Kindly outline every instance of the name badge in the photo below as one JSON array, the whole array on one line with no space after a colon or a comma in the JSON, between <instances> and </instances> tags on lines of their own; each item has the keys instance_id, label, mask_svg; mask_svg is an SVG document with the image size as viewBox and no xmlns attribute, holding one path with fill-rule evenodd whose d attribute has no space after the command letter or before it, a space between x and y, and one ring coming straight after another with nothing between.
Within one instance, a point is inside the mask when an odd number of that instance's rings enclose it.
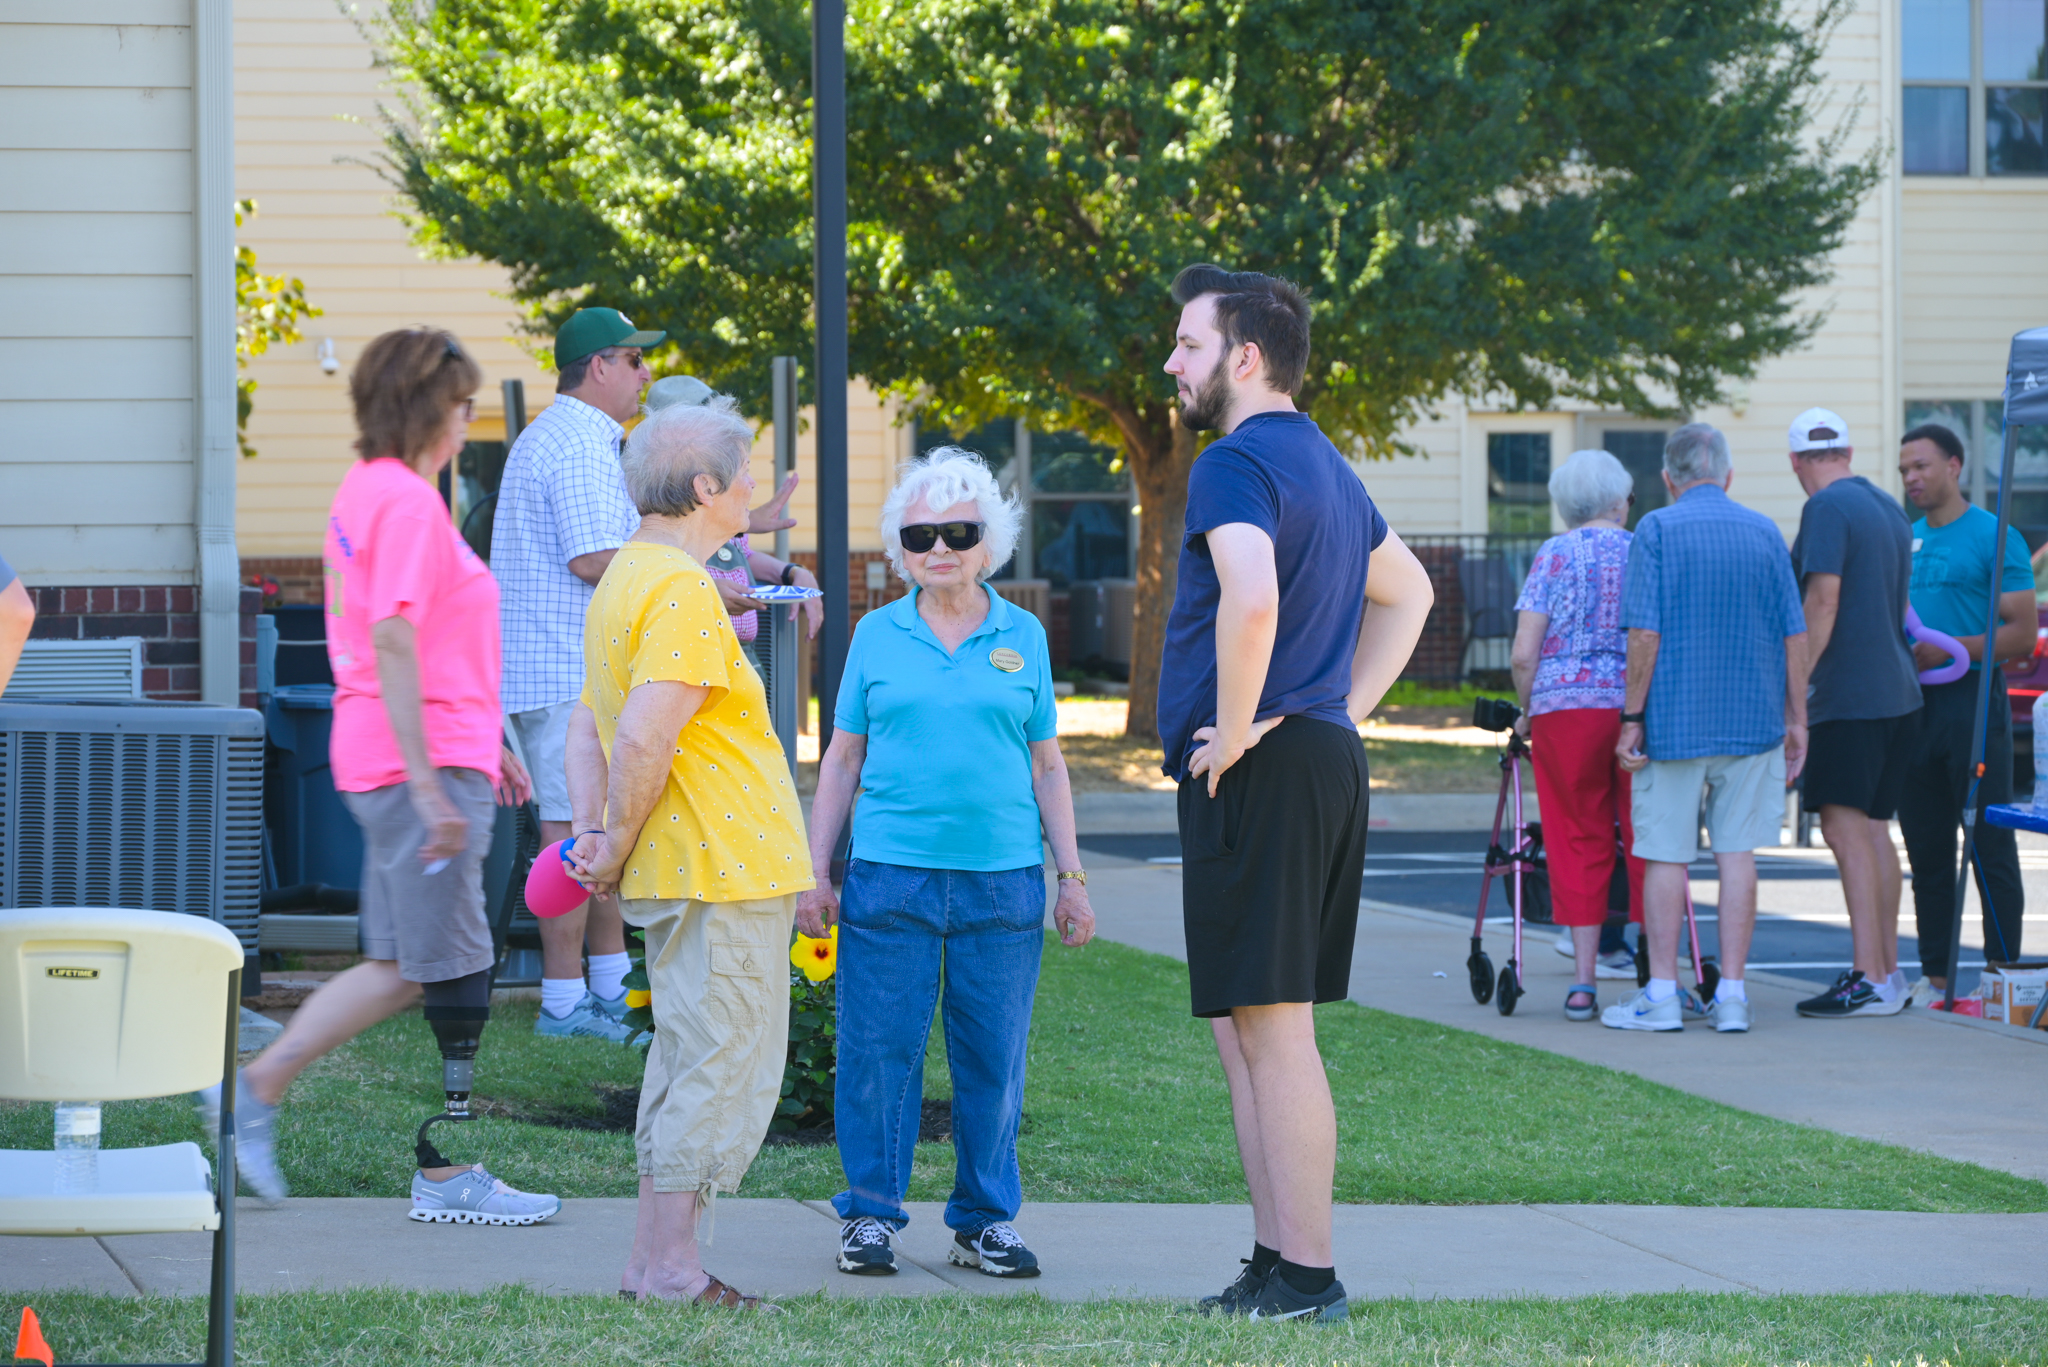
<instances>
[{"instance_id":1,"label":"name badge","mask_svg":"<svg viewBox=\"0 0 2048 1367\"><path fill-rule=\"evenodd\" d=\"M990 652L989 661L996 668L1007 673L1019 672L1024 666L1024 659L1020 653L1008 647L998 647Z\"/></svg>"},{"instance_id":2,"label":"name badge","mask_svg":"<svg viewBox=\"0 0 2048 1367\"><path fill-rule=\"evenodd\" d=\"M1912 539L1910 550L1915 553L1919 552L1922 547L1922 539L1917 537Z\"/></svg>"}]
</instances>

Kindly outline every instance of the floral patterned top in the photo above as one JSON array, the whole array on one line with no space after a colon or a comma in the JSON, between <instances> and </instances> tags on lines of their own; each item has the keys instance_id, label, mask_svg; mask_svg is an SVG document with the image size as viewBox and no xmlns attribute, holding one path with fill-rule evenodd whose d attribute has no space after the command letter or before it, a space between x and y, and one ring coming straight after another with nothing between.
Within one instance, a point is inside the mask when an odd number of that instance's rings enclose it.
<instances>
[{"instance_id":1,"label":"floral patterned top","mask_svg":"<svg viewBox=\"0 0 2048 1367\"><path fill-rule=\"evenodd\" d=\"M1624 699L1627 634L1621 623L1622 592L1632 533L1616 528L1583 527L1549 539L1539 548L1516 606L1517 610L1547 614L1549 619L1532 685L1529 712L1534 715L1571 709L1620 709Z\"/></svg>"}]
</instances>

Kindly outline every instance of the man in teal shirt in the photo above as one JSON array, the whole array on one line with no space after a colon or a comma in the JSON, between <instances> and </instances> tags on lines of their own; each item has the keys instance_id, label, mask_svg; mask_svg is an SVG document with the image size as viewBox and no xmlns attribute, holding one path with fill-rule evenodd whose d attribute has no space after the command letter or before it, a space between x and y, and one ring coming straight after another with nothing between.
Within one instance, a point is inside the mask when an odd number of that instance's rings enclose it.
<instances>
[{"instance_id":1,"label":"man in teal shirt","mask_svg":"<svg viewBox=\"0 0 2048 1367\"><path fill-rule=\"evenodd\" d=\"M1922 685L1923 707L1898 814L1911 866L1921 972L1930 990L1945 990L1956 909L1956 837L1966 796L1979 680L1986 656L1983 623L1994 570L1995 516L1966 502L1959 487L1965 452L1955 433L1935 423L1908 430L1901 442L1900 469L1907 500L1924 515L1913 524L1910 602L1924 625L1957 638L1972 658L1971 672L1947 684ZM2034 581L2027 546L2018 531L2009 529L1999 574L1998 627L1989 655L1992 681L1985 775L1980 786L1976 874L1987 956L2006 961L2018 960L2024 900L2014 832L1982 821L1983 805L2010 802L2013 745L2008 697L1998 661L2030 655L2036 632ZM1919 669L1937 668L1951 657L1933 646L1914 647Z\"/></svg>"}]
</instances>

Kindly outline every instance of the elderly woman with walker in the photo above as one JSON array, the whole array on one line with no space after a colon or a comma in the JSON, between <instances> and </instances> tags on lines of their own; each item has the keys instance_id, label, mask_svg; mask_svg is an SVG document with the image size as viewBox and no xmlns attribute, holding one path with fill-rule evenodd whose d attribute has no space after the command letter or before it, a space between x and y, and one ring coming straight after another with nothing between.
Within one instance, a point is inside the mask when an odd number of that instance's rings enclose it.
<instances>
[{"instance_id":1,"label":"elderly woman with walker","mask_svg":"<svg viewBox=\"0 0 2048 1367\"><path fill-rule=\"evenodd\" d=\"M1597 1014L1596 978L1602 973L1598 950L1617 850L1617 823L1624 847L1632 845L1629 777L1615 758L1626 671L1626 633L1621 624L1622 584L1632 537L1624 522L1633 500L1633 479L1617 458L1602 449L1574 452L1549 478L1549 493L1568 529L1540 546L1517 604L1519 618L1511 653L1512 676L1524 716L1515 729L1529 740L1543 825L1555 922L1571 931L1576 972L1563 1009L1572 1021L1591 1021ZM1643 862L1626 855L1631 920L1641 921Z\"/></svg>"},{"instance_id":2,"label":"elderly woman with walker","mask_svg":"<svg viewBox=\"0 0 2048 1367\"><path fill-rule=\"evenodd\" d=\"M1022 514L974 454L947 446L909 464L884 506L880 527L893 565L911 594L862 618L852 640L812 810L811 871L817 885L798 900L797 926L814 937L840 922L835 1120L848 1189L833 1199L842 1224L838 1268L854 1275L887 1275L897 1270L891 1240L909 1221L904 1205L921 1115L923 1059L935 1008L941 1005L952 1081L956 1181L944 1218L955 1234L948 1261L997 1277L1036 1277L1039 1263L1012 1226L1023 1197L1017 1157L1029 1025L1042 953L1046 895L1041 826L1057 865L1058 894L1053 917L1062 944L1076 948L1091 939L1095 923L1080 862L1067 770L1059 749L1047 636L1035 616L1011 606L983 582L1010 559ZM841 902L828 880L832 854L858 791Z\"/></svg>"}]
</instances>

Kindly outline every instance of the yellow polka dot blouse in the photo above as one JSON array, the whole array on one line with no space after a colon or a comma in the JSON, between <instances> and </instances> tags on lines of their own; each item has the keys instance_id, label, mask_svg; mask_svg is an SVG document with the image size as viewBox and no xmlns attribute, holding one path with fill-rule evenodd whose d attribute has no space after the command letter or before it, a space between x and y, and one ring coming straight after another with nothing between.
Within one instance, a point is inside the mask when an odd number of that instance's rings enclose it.
<instances>
[{"instance_id":1,"label":"yellow polka dot blouse","mask_svg":"<svg viewBox=\"0 0 2048 1367\"><path fill-rule=\"evenodd\" d=\"M682 550L633 540L622 548L591 599L585 622L586 680L582 700L593 712L607 757L611 755L619 716L630 688L651 681L671 681L709 688L707 700L681 731L668 782L644 825L622 876L621 895L628 899L692 899L715 902L769 898L813 887L801 808L781 745L773 731L762 679L745 656L710 576Z\"/></svg>"}]
</instances>

